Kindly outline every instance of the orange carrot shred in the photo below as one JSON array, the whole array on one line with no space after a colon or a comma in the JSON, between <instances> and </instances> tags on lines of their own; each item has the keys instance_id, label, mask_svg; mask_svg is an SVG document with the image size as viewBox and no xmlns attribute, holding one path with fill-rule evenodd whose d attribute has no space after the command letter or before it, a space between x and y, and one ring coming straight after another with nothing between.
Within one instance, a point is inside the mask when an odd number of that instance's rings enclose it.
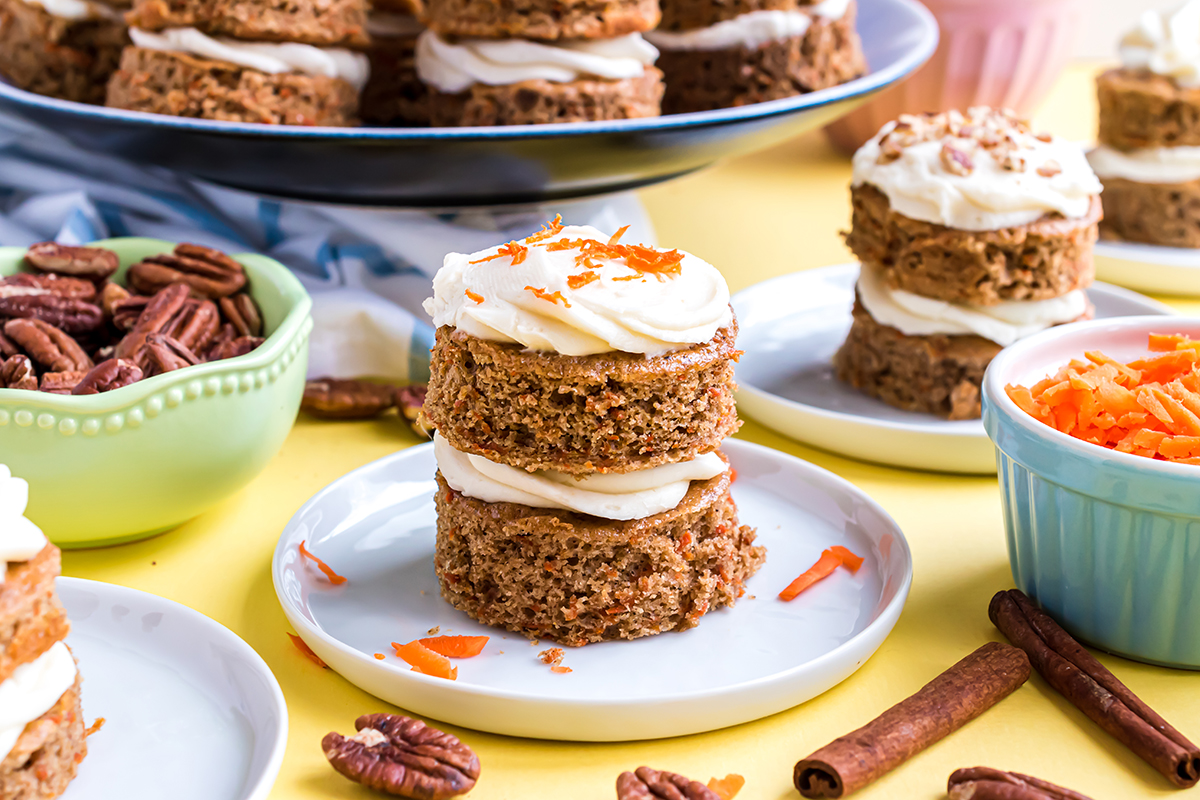
<instances>
[{"instance_id":1,"label":"orange carrot shred","mask_svg":"<svg viewBox=\"0 0 1200 800\"><path fill-rule=\"evenodd\" d=\"M564 298L560 291L549 292L545 289L527 285L523 288L531 292L540 299L548 301L552 303L561 303L566 308L571 308L571 303Z\"/></svg>"},{"instance_id":2,"label":"orange carrot shred","mask_svg":"<svg viewBox=\"0 0 1200 800\"><path fill-rule=\"evenodd\" d=\"M852 574L856 573L863 563L864 559L858 556L843 546L837 545L828 549L839 558L841 562Z\"/></svg>"},{"instance_id":3,"label":"orange carrot shred","mask_svg":"<svg viewBox=\"0 0 1200 800\"><path fill-rule=\"evenodd\" d=\"M484 302L485 298L481 295L469 289L465 289L464 293L467 298L471 300L477 304L481 304Z\"/></svg>"},{"instance_id":4,"label":"orange carrot shred","mask_svg":"<svg viewBox=\"0 0 1200 800\"><path fill-rule=\"evenodd\" d=\"M385 660L386 658L385 654L379 653L375 653L374 658L378 660Z\"/></svg>"},{"instance_id":5,"label":"orange carrot shred","mask_svg":"<svg viewBox=\"0 0 1200 800\"><path fill-rule=\"evenodd\" d=\"M617 245L619 241L631 225L625 225L616 231L610 238L608 242L609 246Z\"/></svg>"},{"instance_id":6,"label":"orange carrot shred","mask_svg":"<svg viewBox=\"0 0 1200 800\"><path fill-rule=\"evenodd\" d=\"M337 573L322 560L314 555L306 549L305 540L302 540L299 544L298 548L300 555L304 558L311 559L326 576L331 583L335 585L339 585L346 583L347 579Z\"/></svg>"},{"instance_id":7,"label":"orange carrot shred","mask_svg":"<svg viewBox=\"0 0 1200 800\"><path fill-rule=\"evenodd\" d=\"M477 655L483 650L489 639L487 636L444 635L428 638L424 638L417 640L423 645L438 654L451 658L469 658Z\"/></svg>"},{"instance_id":8,"label":"orange carrot shred","mask_svg":"<svg viewBox=\"0 0 1200 800\"><path fill-rule=\"evenodd\" d=\"M468 263L473 264L478 264L505 257L510 257L512 266L519 265L526 259L528 252L527 247L515 241L511 241L506 244L499 247L497 253Z\"/></svg>"},{"instance_id":9,"label":"orange carrot shred","mask_svg":"<svg viewBox=\"0 0 1200 800\"><path fill-rule=\"evenodd\" d=\"M825 550L817 562L794 580L783 590L778 595L781 600L790 601L808 588L832 574L838 566L842 564L842 560L830 550Z\"/></svg>"},{"instance_id":10,"label":"orange carrot shred","mask_svg":"<svg viewBox=\"0 0 1200 800\"><path fill-rule=\"evenodd\" d=\"M314 652L302 638L289 632L287 634L296 648L304 655L319 666L328 670L328 665Z\"/></svg>"},{"instance_id":11,"label":"orange carrot shred","mask_svg":"<svg viewBox=\"0 0 1200 800\"><path fill-rule=\"evenodd\" d=\"M567 282L570 289L577 290L594 281L599 280L600 276L596 271L589 270L579 274L568 276Z\"/></svg>"},{"instance_id":12,"label":"orange carrot shred","mask_svg":"<svg viewBox=\"0 0 1200 800\"><path fill-rule=\"evenodd\" d=\"M722 800L732 800L740 791L743 787L745 783L744 777L738 774L729 774L722 778L712 777L706 786Z\"/></svg>"},{"instance_id":13,"label":"orange carrot shred","mask_svg":"<svg viewBox=\"0 0 1200 800\"><path fill-rule=\"evenodd\" d=\"M106 722L106 717L97 717L90 726L87 727L84 732L85 737L89 737L101 730Z\"/></svg>"},{"instance_id":14,"label":"orange carrot shred","mask_svg":"<svg viewBox=\"0 0 1200 800\"><path fill-rule=\"evenodd\" d=\"M535 244L557 234L562 231L563 227L561 215L556 215L555 219L543 225L541 230L527 237L524 241L528 244Z\"/></svg>"},{"instance_id":15,"label":"orange carrot shred","mask_svg":"<svg viewBox=\"0 0 1200 800\"><path fill-rule=\"evenodd\" d=\"M565 674L573 672L572 668L556 664L550 667L550 672L558 674Z\"/></svg>"},{"instance_id":16,"label":"orange carrot shred","mask_svg":"<svg viewBox=\"0 0 1200 800\"><path fill-rule=\"evenodd\" d=\"M397 655L417 671L430 676L453 680L457 679L457 668L452 666L448 658L430 649L419 641L415 641L405 644L391 643Z\"/></svg>"}]
</instances>

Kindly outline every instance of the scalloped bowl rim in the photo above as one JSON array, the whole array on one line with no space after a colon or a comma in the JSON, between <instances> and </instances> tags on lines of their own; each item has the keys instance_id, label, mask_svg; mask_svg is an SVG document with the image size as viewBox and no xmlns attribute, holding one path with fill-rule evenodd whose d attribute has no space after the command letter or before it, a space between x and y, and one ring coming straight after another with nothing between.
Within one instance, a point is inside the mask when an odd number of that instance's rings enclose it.
<instances>
[{"instance_id":1,"label":"scalloped bowl rim","mask_svg":"<svg viewBox=\"0 0 1200 800\"><path fill-rule=\"evenodd\" d=\"M916 0L893 0L916 18L923 30L919 42L908 52L887 67L840 85L789 98L723 109L638 119L535 125L418 128L293 126L234 122L178 117L97 106L41 96L0 81L0 97L25 106L72 113L82 117L201 133L296 139L330 139L370 141L409 141L421 143L443 139L473 140L526 139L656 131L678 128L695 128L762 119L825 106L882 90L914 72L933 55L939 41L939 29L933 14Z\"/></svg>"},{"instance_id":2,"label":"scalloped bowl rim","mask_svg":"<svg viewBox=\"0 0 1200 800\"><path fill-rule=\"evenodd\" d=\"M310 315L312 300L301 283L287 267L274 259L257 253L229 254L236 260L253 257L252 269L270 273L273 280L281 285L281 292L290 306L283 320L258 348L242 356L205 363L154 376L111 391L88 396L64 395L0 388L0 407L19 405L80 413L100 413L118 410L122 407L140 402L155 393L181 383L222 373L232 367L243 370L268 367L280 357L302 331L305 321ZM174 248L177 243L150 237L115 237L90 243L90 246L101 247L135 242L164 247L164 253ZM27 249L20 247L0 247L0 257Z\"/></svg>"},{"instance_id":3,"label":"scalloped bowl rim","mask_svg":"<svg viewBox=\"0 0 1200 800\"><path fill-rule=\"evenodd\" d=\"M1045 345L1062 338L1073 336L1084 330L1099 328L1132 330L1148 337L1151 327L1161 327L1165 319L1173 325L1193 327L1200 335L1200 317L1172 316L1134 316L1079 322L1055 327L1007 347L990 363L984 377L984 398L986 403L1024 431L1055 447L1067 449L1080 456L1097 462L1176 479L1200 479L1200 466L1162 461L1125 453L1078 439L1037 420L1024 411L1009 397L1002 384L1000 375L1008 369L1012 362L1022 360Z\"/></svg>"}]
</instances>

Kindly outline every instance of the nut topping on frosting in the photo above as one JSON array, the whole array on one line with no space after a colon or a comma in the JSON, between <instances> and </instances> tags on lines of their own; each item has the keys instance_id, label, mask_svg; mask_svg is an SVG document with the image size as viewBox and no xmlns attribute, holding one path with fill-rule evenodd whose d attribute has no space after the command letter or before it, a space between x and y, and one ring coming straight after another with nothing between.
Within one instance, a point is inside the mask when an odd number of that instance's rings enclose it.
<instances>
[{"instance_id":1,"label":"nut topping on frosting","mask_svg":"<svg viewBox=\"0 0 1200 800\"><path fill-rule=\"evenodd\" d=\"M971 155L979 149L990 155L1003 169L1020 172L1026 168L1025 160L1018 155L1023 137L1031 137L1042 143L1050 143L1054 138L1047 134L1033 134L1027 123L1021 120L1010 110L975 106L965 114L957 110L938 114L902 115L880 142L879 164L888 164L901 158L905 149L924 142L942 142L941 159L946 171L958 175L969 175L976 169Z\"/></svg>"}]
</instances>

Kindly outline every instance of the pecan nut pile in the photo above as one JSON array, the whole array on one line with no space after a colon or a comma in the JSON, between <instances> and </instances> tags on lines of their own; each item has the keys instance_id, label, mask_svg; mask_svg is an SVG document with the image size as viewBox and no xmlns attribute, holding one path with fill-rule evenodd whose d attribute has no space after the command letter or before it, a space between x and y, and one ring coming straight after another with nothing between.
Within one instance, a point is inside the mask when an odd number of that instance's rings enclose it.
<instances>
[{"instance_id":1,"label":"pecan nut pile","mask_svg":"<svg viewBox=\"0 0 1200 800\"><path fill-rule=\"evenodd\" d=\"M480 773L479 759L473 751L455 737L408 717L388 714L372 714L359 717L355 723L357 733L349 738L333 731L322 739L322 750L333 767L344 776L369 788L414 800L444 800L466 793L475 785Z\"/></svg>"},{"instance_id":2,"label":"pecan nut pile","mask_svg":"<svg viewBox=\"0 0 1200 800\"><path fill-rule=\"evenodd\" d=\"M632 772L624 772L617 779L616 787L618 800L720 800L719 795L704 784L674 773L656 770L643 766Z\"/></svg>"},{"instance_id":3,"label":"pecan nut pile","mask_svg":"<svg viewBox=\"0 0 1200 800\"><path fill-rule=\"evenodd\" d=\"M264 343L261 312L245 289L248 281L241 265L221 252L196 245L179 244L173 253L153 256L128 268L129 289L111 280L120 266L116 253L99 248L66 246L50 242L31 246L24 261L31 271L0 278L0 387L60 393L91 394L117 389L153 375L246 354Z\"/></svg>"},{"instance_id":4,"label":"pecan nut pile","mask_svg":"<svg viewBox=\"0 0 1200 800\"><path fill-rule=\"evenodd\" d=\"M415 433L422 438L432 438L434 430L423 410L427 387L421 384L402 386L358 380L320 378L306 382L301 408L314 416L325 419L356 420L373 418L395 407L407 421Z\"/></svg>"}]
</instances>

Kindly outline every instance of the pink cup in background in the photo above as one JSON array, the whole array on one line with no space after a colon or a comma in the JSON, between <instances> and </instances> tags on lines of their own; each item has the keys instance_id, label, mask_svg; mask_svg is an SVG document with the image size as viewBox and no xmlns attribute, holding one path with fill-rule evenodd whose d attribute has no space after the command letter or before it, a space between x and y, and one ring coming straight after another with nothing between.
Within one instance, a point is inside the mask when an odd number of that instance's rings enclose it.
<instances>
[{"instance_id":1,"label":"pink cup in background","mask_svg":"<svg viewBox=\"0 0 1200 800\"><path fill-rule=\"evenodd\" d=\"M852 153L890 120L902 113L935 112L980 105L1012 108L1023 116L1029 116L1049 91L1070 58L1086 2L1082 0L921 0L935 16L942 31L939 46L933 58L909 79L884 92L854 112L828 126L825 131L837 149Z\"/></svg>"}]
</instances>

